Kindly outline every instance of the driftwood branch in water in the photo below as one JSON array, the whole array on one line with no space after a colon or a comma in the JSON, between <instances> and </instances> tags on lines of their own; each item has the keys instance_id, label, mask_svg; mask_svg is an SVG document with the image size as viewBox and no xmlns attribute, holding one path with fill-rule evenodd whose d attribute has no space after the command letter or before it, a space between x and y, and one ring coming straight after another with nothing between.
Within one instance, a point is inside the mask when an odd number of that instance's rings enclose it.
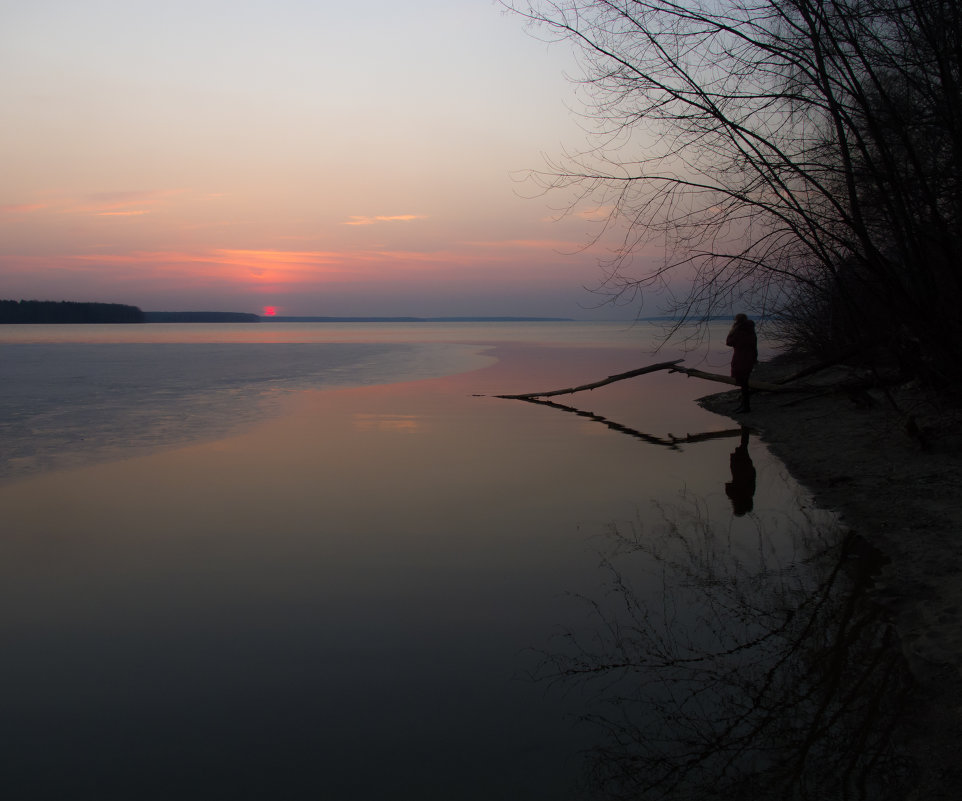
<instances>
[{"instance_id":1,"label":"driftwood branch in water","mask_svg":"<svg viewBox=\"0 0 962 801\"><path fill-rule=\"evenodd\" d=\"M678 366L684 359L658 363L619 374L610 376L602 380L574 387L549 391L518 394L501 394L494 397L506 399L528 400L576 393L601 387L622 380L662 370L681 373L698 378L737 386L736 380L732 377ZM811 387L794 386L788 387L766 382L750 380L750 388L755 390L784 393L788 392L811 391Z\"/></svg>"},{"instance_id":2,"label":"driftwood branch in water","mask_svg":"<svg viewBox=\"0 0 962 801\"><path fill-rule=\"evenodd\" d=\"M497 395L497 398L525 400L569 394L595 389L618 381L657 371L675 368L684 359L678 359L673 361L659 363L623 373L611 376L599 381L570 388L541 392L518 394Z\"/></svg>"}]
</instances>

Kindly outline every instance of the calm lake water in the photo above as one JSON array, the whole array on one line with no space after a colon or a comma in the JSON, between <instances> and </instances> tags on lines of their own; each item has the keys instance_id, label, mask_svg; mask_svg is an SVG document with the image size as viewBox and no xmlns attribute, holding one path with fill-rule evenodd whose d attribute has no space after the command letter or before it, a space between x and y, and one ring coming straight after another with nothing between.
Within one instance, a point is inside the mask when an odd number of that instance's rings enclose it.
<instances>
[{"instance_id":1,"label":"calm lake water","mask_svg":"<svg viewBox=\"0 0 962 801\"><path fill-rule=\"evenodd\" d=\"M716 386L663 371L558 400L569 410L491 397L572 386L674 357L715 373L728 371L721 324L700 351L652 353L657 329L617 324L382 325L277 325L0 327L0 461L0 634L0 720L5 786L22 799L580 799L613 789L668 798L698 797L733 776L733 798L764 776L784 791L780 767L793 762L792 732L808 744L806 783L820 793L830 782L865 781L863 763L878 766L885 742L852 754L838 746L866 727L863 704L838 691L852 682L895 698L899 672L822 676L830 647L873 657L888 635L851 611L872 556L839 535L830 515L817 510L758 440L693 402ZM653 782L647 789L624 777L627 763Z\"/></svg>"}]
</instances>

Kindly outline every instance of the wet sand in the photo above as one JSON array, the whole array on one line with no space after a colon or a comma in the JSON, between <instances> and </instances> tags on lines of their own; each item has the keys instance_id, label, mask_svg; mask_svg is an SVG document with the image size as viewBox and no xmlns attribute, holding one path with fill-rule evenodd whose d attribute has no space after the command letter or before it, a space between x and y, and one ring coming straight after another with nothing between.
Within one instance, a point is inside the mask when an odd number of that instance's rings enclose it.
<instances>
[{"instance_id":1,"label":"wet sand","mask_svg":"<svg viewBox=\"0 0 962 801\"><path fill-rule=\"evenodd\" d=\"M962 415L959 408L948 402L936 405L909 387L888 398L881 392L796 397L759 393L753 397L751 414L735 414L739 393L729 392L703 397L701 405L753 428L822 507L839 512L843 524L864 537L890 560L877 579L873 597L885 609L897 629L908 664L921 689L923 701L908 722L912 748L924 771L914 799L956 799L962 784L962 600ZM776 361L760 365L753 377L768 381L792 374L801 365ZM805 381L830 383L843 375L836 370Z\"/></svg>"}]
</instances>

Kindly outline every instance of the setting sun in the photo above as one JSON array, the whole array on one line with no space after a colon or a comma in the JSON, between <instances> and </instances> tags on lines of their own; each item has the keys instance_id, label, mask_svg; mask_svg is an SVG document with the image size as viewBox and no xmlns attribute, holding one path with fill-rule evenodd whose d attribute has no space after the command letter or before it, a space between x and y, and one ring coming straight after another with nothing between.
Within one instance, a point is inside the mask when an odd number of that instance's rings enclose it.
<instances>
[{"instance_id":1,"label":"setting sun","mask_svg":"<svg viewBox=\"0 0 962 801\"><path fill-rule=\"evenodd\" d=\"M263 309L263 316L267 316L270 317L275 316L277 312L277 308L274 306L264 306Z\"/></svg>"}]
</instances>

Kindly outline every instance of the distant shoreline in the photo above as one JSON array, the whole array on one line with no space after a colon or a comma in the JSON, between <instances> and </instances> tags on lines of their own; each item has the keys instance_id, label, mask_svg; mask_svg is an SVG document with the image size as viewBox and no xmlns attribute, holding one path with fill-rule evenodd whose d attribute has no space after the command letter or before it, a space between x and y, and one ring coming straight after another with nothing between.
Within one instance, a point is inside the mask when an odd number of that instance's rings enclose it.
<instances>
[{"instance_id":1,"label":"distant shoreline","mask_svg":"<svg viewBox=\"0 0 962 801\"><path fill-rule=\"evenodd\" d=\"M118 304L63 301L26 301L0 300L0 324L131 324L156 323L388 323L533 322L575 322L574 318L527 316L451 316L429 317L403 316L267 316L250 313L209 311L142 311L139 307Z\"/></svg>"},{"instance_id":2,"label":"distant shoreline","mask_svg":"<svg viewBox=\"0 0 962 801\"><path fill-rule=\"evenodd\" d=\"M516 316L494 315L443 316L424 317L405 315L326 315L268 316L251 313L212 311L142 311L139 307L112 303L63 301L13 300L0 299L0 324L131 324L154 323L403 323L425 324L440 323L528 323L593 322L558 316ZM606 320L597 322L653 322L674 320L669 316L652 316L631 320Z\"/></svg>"},{"instance_id":3,"label":"distant shoreline","mask_svg":"<svg viewBox=\"0 0 962 801\"><path fill-rule=\"evenodd\" d=\"M435 317L391 316L275 316L267 317L261 316L260 322L306 322L329 323L375 323L379 322L400 323L445 323L468 322L575 322L573 318L555 317L469 316Z\"/></svg>"},{"instance_id":4,"label":"distant shoreline","mask_svg":"<svg viewBox=\"0 0 962 801\"><path fill-rule=\"evenodd\" d=\"M573 318L521 316L457 316L435 317L395 316L266 316L253 314L220 312L144 312L144 322L149 323L213 322L288 323L448 323L471 322L574 322Z\"/></svg>"}]
</instances>

